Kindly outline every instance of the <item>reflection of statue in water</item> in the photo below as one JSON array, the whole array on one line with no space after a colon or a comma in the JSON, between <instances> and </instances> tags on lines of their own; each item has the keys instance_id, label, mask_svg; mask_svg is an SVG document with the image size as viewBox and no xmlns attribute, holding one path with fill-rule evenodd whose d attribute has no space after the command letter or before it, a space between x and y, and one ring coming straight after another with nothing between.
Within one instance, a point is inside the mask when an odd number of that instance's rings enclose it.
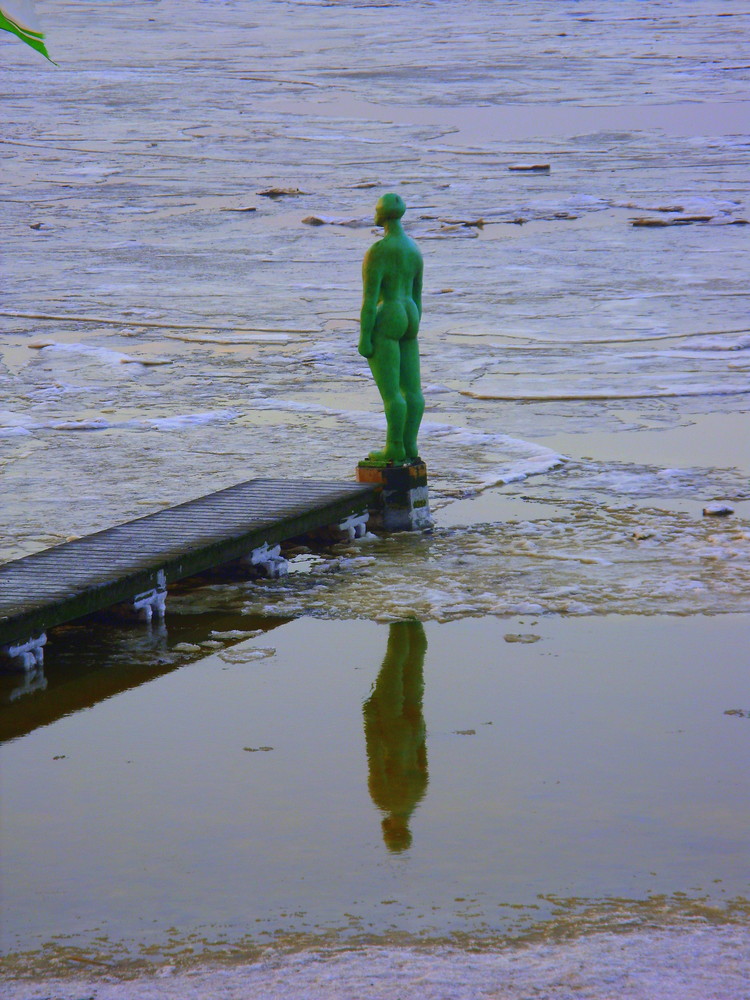
<instances>
[{"instance_id":1,"label":"reflection of statue in water","mask_svg":"<svg viewBox=\"0 0 750 1000\"><path fill-rule=\"evenodd\" d=\"M421 390L417 336L422 310L421 300L423 265L421 254L416 244L405 234L400 220L406 209L400 195L386 194L376 204L375 224L385 226L385 236L367 251L363 264L363 297L360 328L359 353L367 359L384 404L387 426L385 450L370 453L368 461L399 464L410 463L418 459L417 436L424 409L424 400Z\"/></svg>"},{"instance_id":2,"label":"reflection of statue in water","mask_svg":"<svg viewBox=\"0 0 750 1000\"><path fill-rule=\"evenodd\" d=\"M389 850L400 853L411 845L411 834L408 827L410 816L424 795L428 782L425 723L422 712L423 683L423 665L427 644L422 623L410 621L391 624L386 655L371 695L364 705L364 725L369 771L369 790L375 805L387 814L382 823L384 840Z\"/></svg>"}]
</instances>

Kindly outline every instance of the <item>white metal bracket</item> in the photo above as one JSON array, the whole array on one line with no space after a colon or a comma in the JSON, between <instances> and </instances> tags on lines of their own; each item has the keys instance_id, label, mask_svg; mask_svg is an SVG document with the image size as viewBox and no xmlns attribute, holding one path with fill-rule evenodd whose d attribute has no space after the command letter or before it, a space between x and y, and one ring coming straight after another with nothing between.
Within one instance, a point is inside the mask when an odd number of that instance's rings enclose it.
<instances>
[{"instance_id":1,"label":"white metal bracket","mask_svg":"<svg viewBox=\"0 0 750 1000\"><path fill-rule=\"evenodd\" d=\"M339 530L347 534L350 541L352 541L356 538L364 537L367 531L367 524L369 517L369 512L365 511L360 513L350 515L337 525Z\"/></svg>"},{"instance_id":2,"label":"white metal bracket","mask_svg":"<svg viewBox=\"0 0 750 1000\"><path fill-rule=\"evenodd\" d=\"M280 554L281 550L280 543L269 548L268 543L264 543L263 545L253 550L245 559L260 572L271 578L277 578L288 574L289 562Z\"/></svg>"},{"instance_id":3,"label":"white metal bracket","mask_svg":"<svg viewBox=\"0 0 750 1000\"><path fill-rule=\"evenodd\" d=\"M0 651L4 657L12 661L9 669L28 672L43 667L43 648L47 640L46 633L39 636L22 643L5 646Z\"/></svg>"},{"instance_id":4,"label":"white metal bracket","mask_svg":"<svg viewBox=\"0 0 750 1000\"><path fill-rule=\"evenodd\" d=\"M150 622L155 614L159 618L163 619L165 615L167 591L165 574L164 570L159 570L157 576L157 586L146 592L136 595L133 599L132 608L143 621Z\"/></svg>"}]
</instances>

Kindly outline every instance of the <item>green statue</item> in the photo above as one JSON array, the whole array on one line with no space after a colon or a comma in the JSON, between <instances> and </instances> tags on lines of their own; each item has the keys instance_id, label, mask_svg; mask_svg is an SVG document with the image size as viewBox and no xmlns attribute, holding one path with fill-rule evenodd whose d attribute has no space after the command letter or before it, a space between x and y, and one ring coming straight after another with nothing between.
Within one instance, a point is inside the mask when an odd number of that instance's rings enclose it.
<instances>
[{"instance_id":1,"label":"green statue","mask_svg":"<svg viewBox=\"0 0 750 1000\"><path fill-rule=\"evenodd\" d=\"M380 198L376 206L375 223L385 228L385 236L369 248L363 262L363 297L360 325L359 353L367 359L383 401L387 425L385 450L369 453L368 463L401 465L418 460L417 436L424 409L424 398L421 391L417 336L422 310L421 302L423 263L419 248L404 232L401 220L406 206L400 195L389 193Z\"/></svg>"},{"instance_id":2,"label":"green statue","mask_svg":"<svg viewBox=\"0 0 750 1000\"><path fill-rule=\"evenodd\" d=\"M423 668L427 642L422 623L415 621L405 621L390 624L386 655L370 696L363 706L364 723L369 775L369 789L374 804L385 814L382 823L384 841L391 852L400 853L411 845L410 817L426 792L428 781L425 723L422 708L424 686Z\"/></svg>"}]
</instances>

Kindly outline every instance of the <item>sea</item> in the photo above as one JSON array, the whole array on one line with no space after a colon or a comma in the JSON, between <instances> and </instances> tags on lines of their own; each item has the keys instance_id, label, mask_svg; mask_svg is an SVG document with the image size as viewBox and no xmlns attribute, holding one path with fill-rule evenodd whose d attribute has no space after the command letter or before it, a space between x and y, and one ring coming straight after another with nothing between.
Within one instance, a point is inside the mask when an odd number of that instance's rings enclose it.
<instances>
[{"instance_id":1,"label":"sea","mask_svg":"<svg viewBox=\"0 0 750 1000\"><path fill-rule=\"evenodd\" d=\"M399 192L426 265L419 353L426 407L418 444L428 471L433 530L292 547L289 575L278 579L213 576L170 591L165 622L139 626L105 615L50 632L43 670L0 678L4 991L9 1000L156 998L611 998L750 998L750 868L747 759L750 736L750 332L747 284L750 12L727 0L312 0L37 0L52 64L7 33L2 45L2 296L0 300L0 560L10 560L252 478L353 480L357 462L384 442L383 408L366 362L357 352L362 256L378 236L373 209L383 192Z\"/></svg>"}]
</instances>

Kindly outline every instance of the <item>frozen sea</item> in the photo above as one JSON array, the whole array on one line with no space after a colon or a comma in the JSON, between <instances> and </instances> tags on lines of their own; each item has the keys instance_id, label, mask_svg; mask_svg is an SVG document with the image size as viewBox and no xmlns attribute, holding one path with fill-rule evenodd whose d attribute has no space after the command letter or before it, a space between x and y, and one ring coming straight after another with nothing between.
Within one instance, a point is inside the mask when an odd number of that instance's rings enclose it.
<instances>
[{"instance_id":1,"label":"frozen sea","mask_svg":"<svg viewBox=\"0 0 750 1000\"><path fill-rule=\"evenodd\" d=\"M53 66L9 36L2 38L3 297L0 301L0 558L8 560L255 476L344 478L385 433L379 398L357 347L361 255L377 235L371 216L380 193L398 190L426 262L421 371L427 406L419 444L428 468L436 530L299 553L292 576L263 584L221 580L172 595L165 629L142 634L109 622L75 626L50 637L45 678L2 680L3 938L11 1000L125 996L162 997L747 997L750 950L747 847L750 565L748 244L748 12L714 0L472 2L468 0L172 0L119 4L38 0ZM390 759L399 760L401 786L389 785Z\"/></svg>"}]
</instances>

